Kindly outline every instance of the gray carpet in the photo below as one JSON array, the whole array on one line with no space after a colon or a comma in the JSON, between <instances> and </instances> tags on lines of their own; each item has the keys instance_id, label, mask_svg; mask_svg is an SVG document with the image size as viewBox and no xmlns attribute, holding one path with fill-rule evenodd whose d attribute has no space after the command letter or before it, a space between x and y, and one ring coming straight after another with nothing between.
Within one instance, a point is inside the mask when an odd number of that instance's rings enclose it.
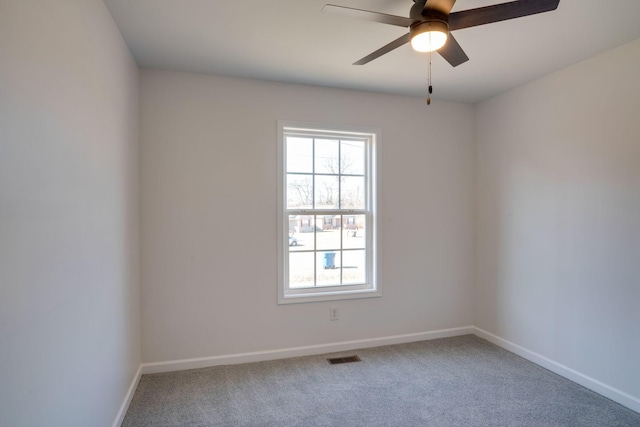
<instances>
[{"instance_id":1,"label":"gray carpet","mask_svg":"<svg viewBox=\"0 0 640 427\"><path fill-rule=\"evenodd\" d=\"M224 366L143 376L123 422L123 427L238 426L457 426L628 426L640 427L639 414L473 335L367 349L343 353L237 365ZM363 361L349 364L328 365L327 356L357 354Z\"/></svg>"}]
</instances>

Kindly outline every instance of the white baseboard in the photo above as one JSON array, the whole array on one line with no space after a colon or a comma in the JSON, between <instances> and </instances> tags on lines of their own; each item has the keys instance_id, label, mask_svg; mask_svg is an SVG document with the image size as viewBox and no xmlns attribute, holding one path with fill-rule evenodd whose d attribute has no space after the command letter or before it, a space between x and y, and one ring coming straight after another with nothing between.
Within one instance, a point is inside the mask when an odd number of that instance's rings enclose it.
<instances>
[{"instance_id":1,"label":"white baseboard","mask_svg":"<svg viewBox=\"0 0 640 427\"><path fill-rule=\"evenodd\" d=\"M477 327L473 327L473 333L478 336L520 356L555 373L568 379L635 411L640 413L640 399L612 387L595 379L590 377L541 355Z\"/></svg>"},{"instance_id":2,"label":"white baseboard","mask_svg":"<svg viewBox=\"0 0 640 427\"><path fill-rule=\"evenodd\" d=\"M141 364L142 374L167 372L215 366L254 362L320 354L347 351L356 349L374 347L426 340L472 334L475 329L471 326L456 328L384 337L340 342L316 345L263 351L217 356L148 363Z\"/></svg>"},{"instance_id":3,"label":"white baseboard","mask_svg":"<svg viewBox=\"0 0 640 427\"><path fill-rule=\"evenodd\" d=\"M124 400L121 405L116 417L111 427L120 427L123 421L130 404L142 375L142 365L140 365L137 370L126 394Z\"/></svg>"}]
</instances>

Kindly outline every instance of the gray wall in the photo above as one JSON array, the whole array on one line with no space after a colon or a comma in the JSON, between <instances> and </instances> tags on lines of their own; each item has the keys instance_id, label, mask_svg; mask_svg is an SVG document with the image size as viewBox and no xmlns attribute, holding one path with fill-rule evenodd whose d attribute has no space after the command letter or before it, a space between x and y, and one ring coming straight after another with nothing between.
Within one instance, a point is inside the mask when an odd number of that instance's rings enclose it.
<instances>
[{"instance_id":1,"label":"gray wall","mask_svg":"<svg viewBox=\"0 0 640 427\"><path fill-rule=\"evenodd\" d=\"M475 325L627 394L636 409L640 409L640 309L640 116L640 84L640 41L635 41L480 104L477 108L477 279Z\"/></svg>"},{"instance_id":2,"label":"gray wall","mask_svg":"<svg viewBox=\"0 0 640 427\"><path fill-rule=\"evenodd\" d=\"M143 361L150 362L212 356L331 343L468 326L472 324L473 253L473 106L438 102L428 108L424 99L159 71L141 71L141 161L142 211ZM277 305L276 218L276 136L278 119L382 127L381 275L382 297L326 303ZM340 306L340 321L329 321L329 306Z\"/></svg>"},{"instance_id":3,"label":"gray wall","mask_svg":"<svg viewBox=\"0 0 640 427\"><path fill-rule=\"evenodd\" d=\"M54 1L1 0L0 11L0 426L106 426L112 424L140 362L140 315L138 259L138 70L105 6L100 0Z\"/></svg>"}]
</instances>

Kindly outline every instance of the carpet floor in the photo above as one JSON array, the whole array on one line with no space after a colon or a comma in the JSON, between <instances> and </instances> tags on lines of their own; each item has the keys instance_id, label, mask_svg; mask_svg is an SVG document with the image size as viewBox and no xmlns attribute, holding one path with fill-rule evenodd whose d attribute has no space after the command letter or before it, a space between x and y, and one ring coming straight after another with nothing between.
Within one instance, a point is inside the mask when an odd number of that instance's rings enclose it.
<instances>
[{"instance_id":1,"label":"carpet floor","mask_svg":"<svg viewBox=\"0 0 640 427\"><path fill-rule=\"evenodd\" d=\"M331 354L147 375L143 375L124 419L123 427L299 426L304 427L329 426L456 426L521 426L640 427L640 414L473 335L455 337ZM358 354L360 362L330 365L326 357Z\"/></svg>"}]
</instances>

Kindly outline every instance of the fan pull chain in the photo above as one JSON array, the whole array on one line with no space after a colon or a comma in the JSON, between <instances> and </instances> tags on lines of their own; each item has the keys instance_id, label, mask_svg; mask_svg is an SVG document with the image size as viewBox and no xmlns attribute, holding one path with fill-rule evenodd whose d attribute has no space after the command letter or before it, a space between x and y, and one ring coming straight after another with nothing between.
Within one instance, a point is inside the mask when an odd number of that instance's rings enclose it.
<instances>
[{"instance_id":1,"label":"fan pull chain","mask_svg":"<svg viewBox=\"0 0 640 427\"><path fill-rule=\"evenodd\" d=\"M427 101L427 105L430 105L431 101L430 95L431 95L433 91L431 77L431 59L432 53L428 51L428 90Z\"/></svg>"}]
</instances>

